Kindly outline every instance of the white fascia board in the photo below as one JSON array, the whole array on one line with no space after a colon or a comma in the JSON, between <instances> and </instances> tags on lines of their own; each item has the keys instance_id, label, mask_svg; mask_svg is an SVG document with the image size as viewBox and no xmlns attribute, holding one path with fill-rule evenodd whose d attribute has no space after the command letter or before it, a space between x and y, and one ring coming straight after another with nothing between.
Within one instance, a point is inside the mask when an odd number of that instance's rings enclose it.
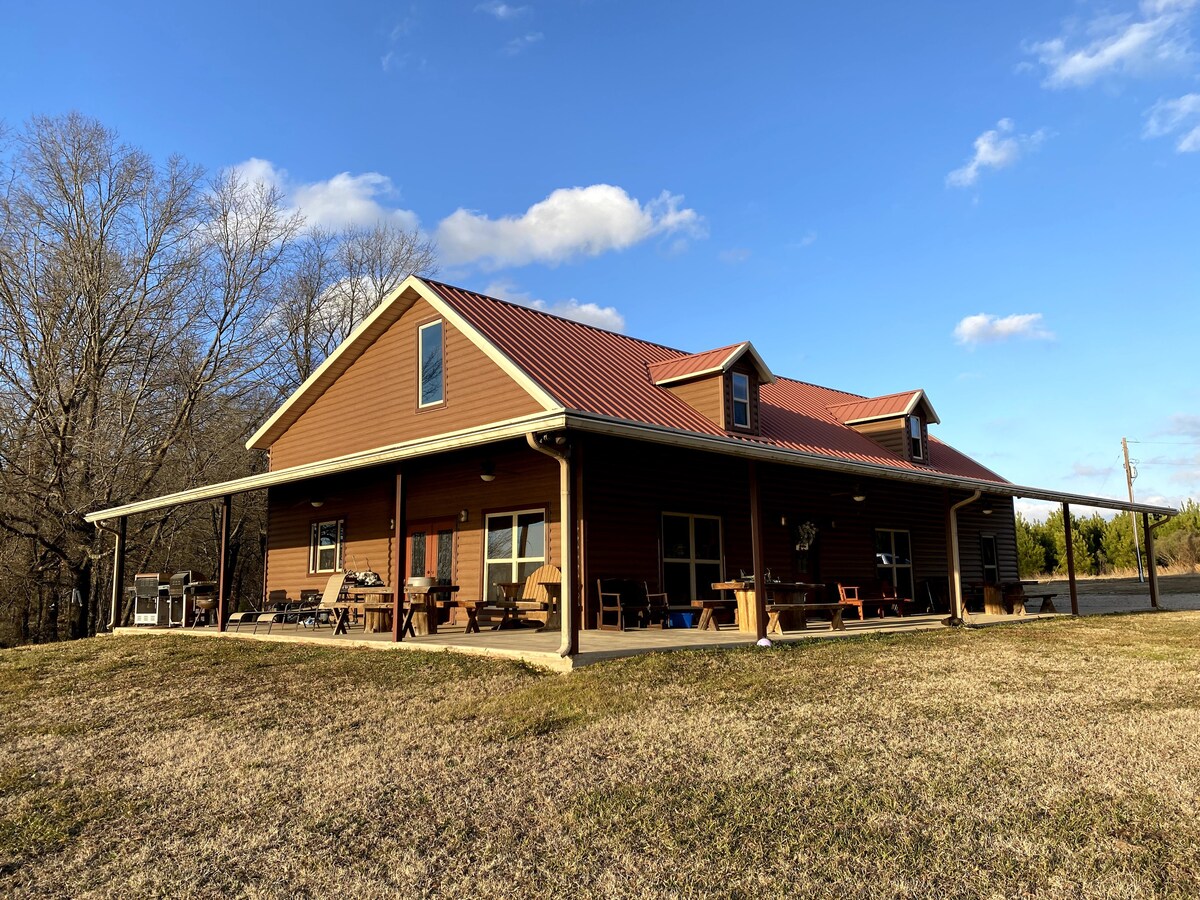
<instances>
[{"instance_id":1,"label":"white fascia board","mask_svg":"<svg viewBox=\"0 0 1200 900\"><path fill-rule=\"evenodd\" d=\"M92 523L225 496L328 475L341 473L433 454L472 447L523 436L531 431L555 430L565 427L565 417L559 412L542 412L487 425L400 443L224 482L194 488L89 513L83 518Z\"/></svg>"}]
</instances>

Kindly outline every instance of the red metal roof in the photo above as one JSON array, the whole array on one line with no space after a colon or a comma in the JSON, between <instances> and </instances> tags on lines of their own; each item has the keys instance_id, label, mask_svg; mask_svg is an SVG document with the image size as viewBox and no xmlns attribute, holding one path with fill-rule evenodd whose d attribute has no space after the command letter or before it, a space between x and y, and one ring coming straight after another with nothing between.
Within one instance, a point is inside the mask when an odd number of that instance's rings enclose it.
<instances>
[{"instance_id":1,"label":"red metal roof","mask_svg":"<svg viewBox=\"0 0 1200 900\"><path fill-rule=\"evenodd\" d=\"M737 350L745 346L745 342L699 353L682 356L648 365L651 379L655 384L678 380L695 375L720 370L728 358Z\"/></svg>"},{"instance_id":2,"label":"red metal roof","mask_svg":"<svg viewBox=\"0 0 1200 900\"><path fill-rule=\"evenodd\" d=\"M830 412L843 423L904 415L915 397L922 391L906 391L878 397L852 401L848 403L833 404L829 408Z\"/></svg>"},{"instance_id":3,"label":"red metal roof","mask_svg":"<svg viewBox=\"0 0 1200 900\"><path fill-rule=\"evenodd\" d=\"M660 373L674 364L688 370L697 358L721 355L721 362L740 344L695 355L608 331L427 279L431 288L566 409L677 430L725 437L846 460L1006 483L1003 478L963 454L930 437L929 465L917 465L886 449L846 425L829 408L869 403L891 398L868 398L780 377L772 384L760 385L760 435L748 436L725 431L667 389L654 384L652 369ZM912 398L912 391L892 396Z\"/></svg>"}]
</instances>

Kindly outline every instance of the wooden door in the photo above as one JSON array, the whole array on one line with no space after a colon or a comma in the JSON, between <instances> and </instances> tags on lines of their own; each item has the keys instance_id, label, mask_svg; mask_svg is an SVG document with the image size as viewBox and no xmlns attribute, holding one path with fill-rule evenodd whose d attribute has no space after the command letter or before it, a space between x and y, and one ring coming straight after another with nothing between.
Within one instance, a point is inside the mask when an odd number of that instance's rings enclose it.
<instances>
[{"instance_id":1,"label":"wooden door","mask_svg":"<svg viewBox=\"0 0 1200 900\"><path fill-rule=\"evenodd\" d=\"M434 579L435 583L452 584L454 573L454 545L455 523L453 519L417 521L409 524L406 537L406 558L405 571L406 577L429 577Z\"/></svg>"}]
</instances>

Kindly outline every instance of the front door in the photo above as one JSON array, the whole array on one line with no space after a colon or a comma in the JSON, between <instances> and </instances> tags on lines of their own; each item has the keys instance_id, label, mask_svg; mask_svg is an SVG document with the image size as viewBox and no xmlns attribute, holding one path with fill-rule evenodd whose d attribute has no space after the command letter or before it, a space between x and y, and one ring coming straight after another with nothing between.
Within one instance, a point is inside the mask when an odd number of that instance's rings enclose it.
<instances>
[{"instance_id":1,"label":"front door","mask_svg":"<svg viewBox=\"0 0 1200 900\"><path fill-rule=\"evenodd\" d=\"M409 524L406 539L406 577L430 577L440 584L453 584L454 566L454 545L455 523L453 519L420 521Z\"/></svg>"}]
</instances>

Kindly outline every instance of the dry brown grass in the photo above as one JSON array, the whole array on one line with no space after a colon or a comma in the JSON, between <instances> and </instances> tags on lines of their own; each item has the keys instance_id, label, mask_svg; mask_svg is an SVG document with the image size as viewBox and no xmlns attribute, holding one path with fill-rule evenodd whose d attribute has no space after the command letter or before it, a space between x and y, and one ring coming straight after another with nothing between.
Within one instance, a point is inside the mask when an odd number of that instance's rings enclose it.
<instances>
[{"instance_id":1,"label":"dry brown grass","mask_svg":"<svg viewBox=\"0 0 1200 900\"><path fill-rule=\"evenodd\" d=\"M0 652L0 893L45 897L785 897L1155 897L1200 895L1200 613L1161 613L801 644L768 651L675 653L618 661L563 676L446 654L382 653L168 637L130 637Z\"/></svg>"}]
</instances>

